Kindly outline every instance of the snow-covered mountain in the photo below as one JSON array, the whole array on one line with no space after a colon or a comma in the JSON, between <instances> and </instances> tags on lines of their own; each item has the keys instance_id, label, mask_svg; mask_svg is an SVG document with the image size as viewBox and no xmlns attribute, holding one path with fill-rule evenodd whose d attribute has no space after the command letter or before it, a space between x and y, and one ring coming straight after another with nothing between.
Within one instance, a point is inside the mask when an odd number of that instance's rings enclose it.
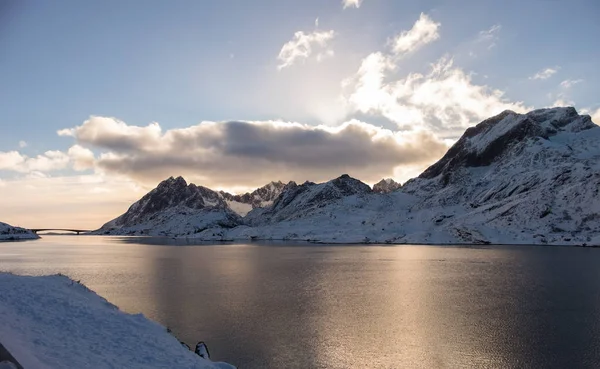
<instances>
[{"instance_id":1,"label":"snow-covered mountain","mask_svg":"<svg viewBox=\"0 0 600 369\"><path fill-rule=\"evenodd\" d=\"M316 209L321 208L331 203L334 203L348 196L355 195L364 195L372 192L371 188L364 183L345 174L337 178L327 182L319 184L307 182L301 185L291 182L271 206L256 209L249 213L245 219L246 223L253 226L271 224L311 216Z\"/></svg>"},{"instance_id":2,"label":"snow-covered mountain","mask_svg":"<svg viewBox=\"0 0 600 369\"><path fill-rule=\"evenodd\" d=\"M397 182L390 178L386 178L388 179L383 179L374 185L373 186L373 191L379 193L389 193L395 191L401 187L401 184Z\"/></svg>"},{"instance_id":3,"label":"snow-covered mountain","mask_svg":"<svg viewBox=\"0 0 600 369\"><path fill-rule=\"evenodd\" d=\"M240 195L235 195L222 191L219 192L232 210L242 216L246 215L250 211L255 208L268 206L272 204L273 202L281 193L286 188L286 184L279 181L275 182L272 182L251 192Z\"/></svg>"},{"instance_id":4,"label":"snow-covered mountain","mask_svg":"<svg viewBox=\"0 0 600 369\"><path fill-rule=\"evenodd\" d=\"M556 244L600 244L600 216L600 128L586 115L578 115L574 108L537 109L525 115L506 111L469 129L444 157L419 176L403 185L402 191L420 198L419 203L411 208L411 212L427 213L438 229L435 233L444 233L454 239L472 242Z\"/></svg>"},{"instance_id":5,"label":"snow-covered mountain","mask_svg":"<svg viewBox=\"0 0 600 369\"><path fill-rule=\"evenodd\" d=\"M443 243L600 244L600 130L587 115L578 115L574 108L537 109L525 115L506 111L467 130L446 155L416 178L409 181L396 190L387 191L389 182L383 181L375 192L369 186L346 175L321 184L307 182L301 185L292 182L284 186L271 205L255 208L243 218L236 218L225 200L211 208L230 216L231 221L224 226L216 222L206 222L206 227L190 233L188 226L169 229L169 234L198 237L204 239L290 239L322 242ZM170 210L153 213L167 220L174 215ZM206 216L194 213L197 218Z\"/></svg>"},{"instance_id":6,"label":"snow-covered mountain","mask_svg":"<svg viewBox=\"0 0 600 369\"><path fill-rule=\"evenodd\" d=\"M142 235L151 235L155 236L166 235L189 236L209 228L230 228L241 224L241 218L231 210L220 194L205 187L189 184L181 177L176 178L170 177L136 202L122 215L110 221L93 233L97 234Z\"/></svg>"},{"instance_id":7,"label":"snow-covered mountain","mask_svg":"<svg viewBox=\"0 0 600 369\"><path fill-rule=\"evenodd\" d=\"M10 241L30 239L36 239L40 237L29 229L12 226L8 224L0 222L0 241Z\"/></svg>"}]
</instances>

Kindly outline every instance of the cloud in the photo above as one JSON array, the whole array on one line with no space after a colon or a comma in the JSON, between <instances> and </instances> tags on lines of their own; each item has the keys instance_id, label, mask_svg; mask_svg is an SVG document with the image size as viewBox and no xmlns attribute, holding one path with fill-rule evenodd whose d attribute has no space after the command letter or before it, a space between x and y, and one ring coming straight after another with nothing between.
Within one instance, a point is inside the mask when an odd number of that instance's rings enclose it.
<instances>
[{"instance_id":1,"label":"cloud","mask_svg":"<svg viewBox=\"0 0 600 369\"><path fill-rule=\"evenodd\" d=\"M43 154L35 157L30 158L26 158L24 163L27 171L33 171L46 172L58 170L66 168L69 162L69 157L65 153L55 150L47 151Z\"/></svg>"},{"instance_id":2,"label":"cloud","mask_svg":"<svg viewBox=\"0 0 600 369\"><path fill-rule=\"evenodd\" d=\"M500 31L502 27L500 24L496 24L489 28L490 29L484 30L479 32L479 40L481 41L488 40L492 40L496 39L498 34Z\"/></svg>"},{"instance_id":3,"label":"cloud","mask_svg":"<svg viewBox=\"0 0 600 369\"><path fill-rule=\"evenodd\" d=\"M564 107L573 106L576 104L571 100L567 100L567 99L564 95L560 94L559 94L558 98L554 101L551 107Z\"/></svg>"},{"instance_id":4,"label":"cloud","mask_svg":"<svg viewBox=\"0 0 600 369\"><path fill-rule=\"evenodd\" d=\"M27 142L22 140L20 141L19 142L19 148L24 148L28 146Z\"/></svg>"},{"instance_id":5,"label":"cloud","mask_svg":"<svg viewBox=\"0 0 600 369\"><path fill-rule=\"evenodd\" d=\"M333 51L327 47L329 42L335 37L335 33L333 30L325 31L314 30L316 31L306 34L302 30L295 33L292 39L283 45L278 56L278 60L281 62L278 66L279 70L293 65L298 60L304 60L309 58L313 52L313 49L317 49L321 51L318 55L325 54L333 55Z\"/></svg>"},{"instance_id":6,"label":"cloud","mask_svg":"<svg viewBox=\"0 0 600 369\"><path fill-rule=\"evenodd\" d=\"M95 160L93 152L88 149L75 144L66 153L56 150L51 150L39 155L32 157L22 154L17 151L4 152L0 152L0 170L10 171L25 174L30 177L46 177L45 173L61 170L71 167L78 171L93 169Z\"/></svg>"},{"instance_id":7,"label":"cloud","mask_svg":"<svg viewBox=\"0 0 600 369\"><path fill-rule=\"evenodd\" d=\"M343 8L344 9L351 7L359 8L360 7L363 0L342 0Z\"/></svg>"},{"instance_id":8,"label":"cloud","mask_svg":"<svg viewBox=\"0 0 600 369\"><path fill-rule=\"evenodd\" d=\"M404 31L393 40L391 52L374 52L364 58L356 73L342 82L342 97L348 116L357 113L367 114L376 117L383 117L392 122L396 123L400 131L427 130L448 138L456 138L468 127L507 109L522 113L528 109L520 102L512 102L505 98L503 91L474 83L471 75L455 65L452 57L446 55L430 65L430 70L427 74L411 73L400 75L398 66L402 59L402 55L416 50L426 44L439 38L438 30L441 24L433 22L426 14L421 14L419 19L410 30ZM495 37L502 26L497 24L479 35L484 38Z\"/></svg>"},{"instance_id":9,"label":"cloud","mask_svg":"<svg viewBox=\"0 0 600 369\"><path fill-rule=\"evenodd\" d=\"M12 170L12 168L16 168L21 166L25 160L25 158L19 152L15 151L11 151L9 152L0 152L0 170Z\"/></svg>"},{"instance_id":10,"label":"cloud","mask_svg":"<svg viewBox=\"0 0 600 369\"><path fill-rule=\"evenodd\" d=\"M154 183L171 175L183 175L199 184L211 187L236 186L242 184L249 186L259 186L271 180L319 181L328 180L345 172L366 181L375 181L393 174L395 167L407 164L425 167L444 154L448 146L431 133L419 131L399 133L354 120L335 128L277 121L250 122L246 121L208 122L185 128L168 130L158 135L139 134L146 131L159 132L155 124L145 127L130 126L113 118L92 117L80 126L70 130L80 145L88 145L104 150L95 161L96 170L104 174L123 175L144 183ZM115 127L120 129L122 133L116 134ZM111 118L115 124L106 124Z\"/></svg>"},{"instance_id":11,"label":"cloud","mask_svg":"<svg viewBox=\"0 0 600 369\"><path fill-rule=\"evenodd\" d=\"M43 154L34 157L30 157L23 155L16 151L11 151L9 152L0 152L0 170L7 170L21 173L44 172L49 172L66 168L70 160L68 155L60 151L47 151Z\"/></svg>"},{"instance_id":12,"label":"cloud","mask_svg":"<svg viewBox=\"0 0 600 369\"><path fill-rule=\"evenodd\" d=\"M400 56L417 50L423 46L438 39L439 35L438 31L440 24L433 21L426 14L421 13L420 18L418 19L410 30L402 32L389 41L392 50L395 55Z\"/></svg>"},{"instance_id":13,"label":"cloud","mask_svg":"<svg viewBox=\"0 0 600 369\"><path fill-rule=\"evenodd\" d=\"M92 151L79 145L75 145L68 149L68 155L72 161L73 169L79 171L83 171L89 169L94 169L95 157Z\"/></svg>"},{"instance_id":14,"label":"cloud","mask_svg":"<svg viewBox=\"0 0 600 369\"><path fill-rule=\"evenodd\" d=\"M330 49L323 52L318 53L315 58L317 62L319 62L327 58L330 58L334 56L335 54L333 50Z\"/></svg>"},{"instance_id":15,"label":"cloud","mask_svg":"<svg viewBox=\"0 0 600 369\"><path fill-rule=\"evenodd\" d=\"M600 125L600 108L599 108L595 111L590 113L592 120L592 121L598 125Z\"/></svg>"},{"instance_id":16,"label":"cloud","mask_svg":"<svg viewBox=\"0 0 600 369\"><path fill-rule=\"evenodd\" d=\"M454 65L452 58L444 57L432 64L429 74L410 73L403 78L393 79L395 67L390 58L382 53L372 53L364 59L356 75L344 82L348 107L352 111L382 116L397 124L401 130L426 129L442 133L459 134L467 127L507 109L522 112L528 109L521 103L506 101L501 90L494 90L484 85L478 85L473 83L470 75Z\"/></svg>"},{"instance_id":17,"label":"cloud","mask_svg":"<svg viewBox=\"0 0 600 369\"><path fill-rule=\"evenodd\" d=\"M546 68L529 77L530 80L544 80L549 78L553 75L557 73L560 68L561 67L555 66L557 67L550 68Z\"/></svg>"},{"instance_id":18,"label":"cloud","mask_svg":"<svg viewBox=\"0 0 600 369\"><path fill-rule=\"evenodd\" d=\"M575 80L569 79L562 81L560 84L561 87L565 89L569 89L570 88L576 84L583 82L583 79L577 79Z\"/></svg>"},{"instance_id":19,"label":"cloud","mask_svg":"<svg viewBox=\"0 0 600 369\"><path fill-rule=\"evenodd\" d=\"M489 42L488 49L494 48L499 37L498 35L502 27L500 24L496 24L486 30L480 31L478 37L476 41L479 42Z\"/></svg>"},{"instance_id":20,"label":"cloud","mask_svg":"<svg viewBox=\"0 0 600 369\"><path fill-rule=\"evenodd\" d=\"M92 143L96 146L121 151L133 150L139 148L140 143L148 143L142 148L150 151L162 134L161 128L158 124L154 122L145 127L130 126L121 121L111 118L100 117L96 116L93 119L94 124L56 131L59 136L70 136L77 137L78 141L84 143Z\"/></svg>"},{"instance_id":21,"label":"cloud","mask_svg":"<svg viewBox=\"0 0 600 369\"><path fill-rule=\"evenodd\" d=\"M574 106L576 105L570 96L570 89L575 85L584 81L583 79L578 79L574 80L570 79L566 79L561 82L559 86L560 86L561 90L555 94L553 93L548 93L548 98L554 101L551 106L556 107Z\"/></svg>"}]
</instances>

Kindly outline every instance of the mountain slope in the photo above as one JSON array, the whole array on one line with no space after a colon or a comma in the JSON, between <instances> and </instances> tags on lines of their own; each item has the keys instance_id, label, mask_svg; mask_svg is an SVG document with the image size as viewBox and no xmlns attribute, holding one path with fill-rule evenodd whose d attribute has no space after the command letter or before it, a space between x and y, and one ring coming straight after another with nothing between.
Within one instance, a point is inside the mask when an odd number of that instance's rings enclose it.
<instances>
[{"instance_id":1,"label":"mountain slope","mask_svg":"<svg viewBox=\"0 0 600 369\"><path fill-rule=\"evenodd\" d=\"M600 128L592 123L589 116L579 116L573 108L540 109L524 115L506 111L468 130L446 155L417 178L407 182L401 189L389 194L366 194L362 197L349 197L322 205L308 215L275 219L270 222L264 217L252 222L253 228L235 228L228 233L233 237L307 239L327 242L449 243L600 244L600 204L598 193L600 186ZM269 215L271 210L267 207L262 213Z\"/></svg>"},{"instance_id":2,"label":"mountain slope","mask_svg":"<svg viewBox=\"0 0 600 369\"><path fill-rule=\"evenodd\" d=\"M193 235L206 229L219 228L229 228L234 227L241 223L241 218L229 208L220 194L205 187L189 184L181 177L176 178L170 177L136 202L122 215L108 222L93 233L100 234L171 236Z\"/></svg>"},{"instance_id":3,"label":"mountain slope","mask_svg":"<svg viewBox=\"0 0 600 369\"><path fill-rule=\"evenodd\" d=\"M233 195L223 191L219 192L231 209L243 217L245 215L251 210L255 208L268 206L278 197L287 185L279 181L276 182L272 182L251 192L240 195Z\"/></svg>"},{"instance_id":4,"label":"mountain slope","mask_svg":"<svg viewBox=\"0 0 600 369\"><path fill-rule=\"evenodd\" d=\"M439 162L430 167L419 178L406 182L402 191L422 198L418 206L411 210L437 209L439 228L458 238L468 241L474 239L496 243L540 243L571 244L598 243L598 222L593 220L600 218L600 203L597 195L600 184L600 130L587 115L579 116L573 108L555 108L538 110L525 114L505 112L467 131Z\"/></svg>"},{"instance_id":5,"label":"mountain slope","mask_svg":"<svg viewBox=\"0 0 600 369\"><path fill-rule=\"evenodd\" d=\"M371 193L371 188L364 183L345 174L337 178L327 182L319 184L307 182L301 185L291 182L274 202L271 206L265 208L257 209L247 215L245 221L251 225L262 225L311 216L312 212L319 208L348 196Z\"/></svg>"}]
</instances>

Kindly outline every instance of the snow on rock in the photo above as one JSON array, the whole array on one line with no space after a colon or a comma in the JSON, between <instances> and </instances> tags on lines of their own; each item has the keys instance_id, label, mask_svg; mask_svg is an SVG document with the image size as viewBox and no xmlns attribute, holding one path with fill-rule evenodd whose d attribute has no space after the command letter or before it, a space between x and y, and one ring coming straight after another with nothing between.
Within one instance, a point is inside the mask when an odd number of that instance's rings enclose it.
<instances>
[{"instance_id":1,"label":"snow on rock","mask_svg":"<svg viewBox=\"0 0 600 369\"><path fill-rule=\"evenodd\" d=\"M308 182L301 185L296 185L292 181L283 193L269 207L257 209L249 213L245 219L246 223L253 226L270 224L287 220L298 219L311 216L314 210L352 195L363 195L372 192L371 188L364 183L345 174L337 178L327 182L319 184Z\"/></svg>"},{"instance_id":2,"label":"snow on rock","mask_svg":"<svg viewBox=\"0 0 600 369\"><path fill-rule=\"evenodd\" d=\"M397 192L387 194L381 194L369 192L352 194L328 201L311 204L307 200L311 194L303 192L296 195L299 199L290 203L279 212L272 212L272 209L255 209L262 211L269 212L264 218L259 216L251 226L242 226L229 230L226 235L228 239L260 239L303 240L326 243L391 243L396 241L397 235L402 235L405 231L402 227L402 223L396 220L403 217L402 213L396 211L400 207L407 208L418 200L413 196Z\"/></svg>"},{"instance_id":3,"label":"snow on rock","mask_svg":"<svg viewBox=\"0 0 600 369\"><path fill-rule=\"evenodd\" d=\"M0 222L0 241L12 241L30 239L36 239L40 237L30 230L25 228L15 227L5 223Z\"/></svg>"},{"instance_id":4,"label":"snow on rock","mask_svg":"<svg viewBox=\"0 0 600 369\"><path fill-rule=\"evenodd\" d=\"M438 231L450 235L453 242L464 240L470 242L549 244L599 244L600 225L600 200L598 196L600 185L600 127L596 126L587 115L578 115L573 108L539 109L527 114L505 112L468 130L440 161L429 168L418 178L408 181L401 190L422 199L418 205L412 208L411 212L434 212L432 220Z\"/></svg>"},{"instance_id":5,"label":"snow on rock","mask_svg":"<svg viewBox=\"0 0 600 369\"><path fill-rule=\"evenodd\" d=\"M406 243L479 243L600 245L600 127L593 124L588 115L578 115L573 107L536 110L527 114L504 112L468 130L440 161L396 191L388 194L364 193L322 202L309 208L295 206L282 217L274 205L296 194L284 192L273 206L248 215L245 220L251 227L238 227L228 231L229 238L309 240L319 242Z\"/></svg>"},{"instance_id":6,"label":"snow on rock","mask_svg":"<svg viewBox=\"0 0 600 369\"><path fill-rule=\"evenodd\" d=\"M373 186L373 191L379 193L389 193L398 190L401 186L401 184L397 182L390 178L386 178L388 179L383 179L379 182L374 185Z\"/></svg>"},{"instance_id":7,"label":"snow on rock","mask_svg":"<svg viewBox=\"0 0 600 369\"><path fill-rule=\"evenodd\" d=\"M221 196L225 199L230 208L235 212L241 216L245 216L250 211L255 208L265 207L271 205L273 202L289 184L287 185L279 181L275 182L272 182L251 192L240 195L233 195L223 191L220 191Z\"/></svg>"},{"instance_id":8,"label":"snow on rock","mask_svg":"<svg viewBox=\"0 0 600 369\"><path fill-rule=\"evenodd\" d=\"M577 132L596 127L588 115L579 116L573 107L565 108L539 109L526 114L518 114L509 110L505 111L494 117L488 119L466 130L462 137L449 149L442 159L427 169L419 178L432 178L442 174L447 175L455 169L464 166L470 167L487 166L499 160L504 153L512 151L515 145L530 142L530 139L540 138L547 139L561 132Z\"/></svg>"},{"instance_id":9,"label":"snow on rock","mask_svg":"<svg viewBox=\"0 0 600 369\"><path fill-rule=\"evenodd\" d=\"M214 228L230 228L241 224L241 219L227 204L220 194L205 187L189 184L181 177L175 178L171 177L162 182L158 186L132 205L127 212L115 219L110 221L94 232L94 234L129 235L172 236L179 236L190 235Z\"/></svg>"},{"instance_id":10,"label":"snow on rock","mask_svg":"<svg viewBox=\"0 0 600 369\"><path fill-rule=\"evenodd\" d=\"M203 359L186 348L162 326L147 319L142 314L134 315L126 314L84 286L61 275L39 277L21 276L0 272L0 316L2 320L0 327L0 341L23 367L29 369L72 368L145 368L193 368L198 369L221 368L235 368L229 364Z\"/></svg>"},{"instance_id":11,"label":"snow on rock","mask_svg":"<svg viewBox=\"0 0 600 369\"><path fill-rule=\"evenodd\" d=\"M256 206L245 216L224 226L212 219L209 223L215 226L191 231L184 217L168 225L170 234L209 240L266 239L306 240L331 243L353 242L370 243L478 243L600 245L600 129L588 115L579 115L574 108L537 109L524 115L506 111L467 130L438 162L394 191L387 191L394 183L385 181L373 191L368 185L346 175L321 184L309 182L299 185L291 182L283 187L270 205ZM162 211L165 223L175 214Z\"/></svg>"}]
</instances>

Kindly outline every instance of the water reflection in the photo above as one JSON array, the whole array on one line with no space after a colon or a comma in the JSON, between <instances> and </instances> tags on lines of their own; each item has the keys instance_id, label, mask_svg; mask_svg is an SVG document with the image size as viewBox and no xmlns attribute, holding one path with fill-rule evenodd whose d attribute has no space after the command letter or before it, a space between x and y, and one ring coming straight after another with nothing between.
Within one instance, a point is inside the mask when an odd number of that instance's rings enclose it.
<instances>
[{"instance_id":1,"label":"water reflection","mask_svg":"<svg viewBox=\"0 0 600 369\"><path fill-rule=\"evenodd\" d=\"M79 279L126 311L141 312L171 328L177 336L191 345L200 340L207 341L215 358L227 360L244 368L284 367L289 368L368 368L549 367L598 367L600 363L600 267L600 249L541 247L493 247L471 248L412 246L333 246L301 244L254 243L244 244L229 243L216 246L198 245L193 241L147 238L77 237L50 236L38 241L0 245L0 269L32 274L65 273Z\"/></svg>"}]
</instances>

